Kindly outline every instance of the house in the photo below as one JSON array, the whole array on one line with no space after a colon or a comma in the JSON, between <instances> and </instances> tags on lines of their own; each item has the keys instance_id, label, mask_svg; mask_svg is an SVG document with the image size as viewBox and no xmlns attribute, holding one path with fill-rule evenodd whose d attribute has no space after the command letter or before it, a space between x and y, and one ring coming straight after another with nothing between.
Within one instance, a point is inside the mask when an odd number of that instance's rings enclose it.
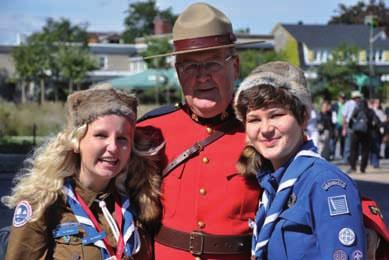
<instances>
[{"instance_id":1,"label":"house","mask_svg":"<svg viewBox=\"0 0 389 260\"><path fill-rule=\"evenodd\" d=\"M318 25L292 24L280 24L275 26L272 32L274 39L274 47L276 51L282 50L286 51L294 64L299 66L305 70L309 70L323 63L327 62L331 55L331 51L343 44L358 47L358 57L356 57L357 63L363 67L367 67L371 61L374 66L374 72L381 75L389 73L389 39L387 39L383 28L372 28L367 25L352 25L340 24ZM370 51L373 55L371 60L370 60Z\"/></svg>"}]
</instances>

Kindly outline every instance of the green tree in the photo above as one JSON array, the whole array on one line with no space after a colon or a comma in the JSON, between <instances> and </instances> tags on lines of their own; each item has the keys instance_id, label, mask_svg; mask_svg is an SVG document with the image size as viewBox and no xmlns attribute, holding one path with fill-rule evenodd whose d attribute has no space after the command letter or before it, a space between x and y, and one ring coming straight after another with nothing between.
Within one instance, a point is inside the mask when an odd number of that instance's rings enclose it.
<instances>
[{"instance_id":1,"label":"green tree","mask_svg":"<svg viewBox=\"0 0 389 260\"><path fill-rule=\"evenodd\" d=\"M57 53L57 63L59 70L59 75L68 82L68 93L72 93L74 88L75 83L78 91L80 88L80 83L86 78L87 72L98 68L97 61L92 58L88 50L80 47L76 45L61 45Z\"/></svg>"},{"instance_id":2,"label":"green tree","mask_svg":"<svg viewBox=\"0 0 389 260\"><path fill-rule=\"evenodd\" d=\"M256 67L261 64L272 61L280 60L287 61L287 58L285 54L281 52L278 53L274 51L263 51L251 50L247 50L239 53L240 61L240 78L244 78Z\"/></svg>"},{"instance_id":3,"label":"green tree","mask_svg":"<svg viewBox=\"0 0 389 260\"><path fill-rule=\"evenodd\" d=\"M385 6L385 2L383 1L370 0L367 4L363 1L358 1L355 5L350 6L346 6L345 4L339 4L338 10L334 11L338 14L333 16L332 16L328 24L364 24L366 16L370 15L374 15L377 19L377 23L376 25L384 27L386 32L389 33L389 9Z\"/></svg>"},{"instance_id":4,"label":"green tree","mask_svg":"<svg viewBox=\"0 0 389 260\"><path fill-rule=\"evenodd\" d=\"M329 60L325 63L321 64L317 69L318 77L313 83L312 90L313 94L320 95L324 95L332 98L336 98L339 92L342 91L346 93L350 92L355 84L353 78L357 74L361 71L360 70L357 64L358 56L359 51L357 47L344 44L341 44L340 46L334 49L331 53Z\"/></svg>"},{"instance_id":5,"label":"green tree","mask_svg":"<svg viewBox=\"0 0 389 260\"><path fill-rule=\"evenodd\" d=\"M26 100L23 96L25 84L29 82L40 82L40 102L45 102L45 83L49 77L52 81L56 81L62 78L70 81L69 85L81 82L80 77L85 77L87 70L96 68L91 62L91 57L85 53L88 53L86 25L72 25L68 20L64 19L57 21L49 18L41 31L33 34L27 39L27 43L16 48L13 55L18 78L22 87L22 100ZM57 84L55 84L55 95L57 100ZM69 78L74 76L76 78Z\"/></svg>"},{"instance_id":6,"label":"green tree","mask_svg":"<svg viewBox=\"0 0 389 260\"><path fill-rule=\"evenodd\" d=\"M154 19L158 16L167 21L173 24L177 16L172 13L171 8L168 8L164 10L159 10L156 5L156 0L148 0L143 2L136 2L129 5L128 11L128 15L125 19L125 30L122 37L126 43L134 43L135 38L148 36L153 34L154 24Z\"/></svg>"},{"instance_id":7,"label":"green tree","mask_svg":"<svg viewBox=\"0 0 389 260\"><path fill-rule=\"evenodd\" d=\"M146 38L146 40L147 50L140 54L144 57L161 54L170 52L172 51L172 47L169 42L168 39L164 38ZM163 57L159 58L147 59L145 60L148 66L148 68L168 68L171 66L167 63L167 59L166 57Z\"/></svg>"},{"instance_id":8,"label":"green tree","mask_svg":"<svg viewBox=\"0 0 389 260\"><path fill-rule=\"evenodd\" d=\"M17 77L21 86L22 92L22 102L26 102L25 90L25 86L30 82L40 82L40 103L43 103L45 100L45 90L44 81L47 74L48 66L48 62L47 51L46 46L39 42L33 39L31 39L28 44L19 46L14 49L12 53L12 56L15 62L15 68Z\"/></svg>"}]
</instances>

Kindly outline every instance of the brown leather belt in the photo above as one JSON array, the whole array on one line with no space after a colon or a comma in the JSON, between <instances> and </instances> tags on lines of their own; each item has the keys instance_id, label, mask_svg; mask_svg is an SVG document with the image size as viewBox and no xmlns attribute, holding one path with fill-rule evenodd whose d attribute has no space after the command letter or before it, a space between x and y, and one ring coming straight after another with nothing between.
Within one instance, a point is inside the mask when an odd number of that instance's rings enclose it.
<instances>
[{"instance_id":1,"label":"brown leather belt","mask_svg":"<svg viewBox=\"0 0 389 260\"><path fill-rule=\"evenodd\" d=\"M251 249L251 235L239 235L235 236L223 235L216 235L200 232L202 231L195 231L188 233L172 229L165 226L162 226L159 232L155 238L157 242L166 246L187 251L196 256L199 256L205 254L249 254Z\"/></svg>"}]
</instances>

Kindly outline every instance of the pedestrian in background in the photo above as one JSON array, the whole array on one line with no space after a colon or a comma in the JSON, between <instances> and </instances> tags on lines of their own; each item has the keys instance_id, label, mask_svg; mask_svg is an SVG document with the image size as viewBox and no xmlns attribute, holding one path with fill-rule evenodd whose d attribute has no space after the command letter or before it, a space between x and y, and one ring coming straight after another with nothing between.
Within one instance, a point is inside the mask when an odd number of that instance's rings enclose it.
<instances>
[{"instance_id":1,"label":"pedestrian in background","mask_svg":"<svg viewBox=\"0 0 389 260\"><path fill-rule=\"evenodd\" d=\"M372 138L372 134L374 126L374 121L375 114L373 110L369 108L368 104L366 99L362 99L364 100L359 101L354 110L350 118L349 127L352 131L351 138L349 163L350 167L347 173L351 173L356 171L356 165L358 160L359 154L361 155L360 170L361 173L365 173L368 162L371 144Z\"/></svg>"},{"instance_id":2,"label":"pedestrian in background","mask_svg":"<svg viewBox=\"0 0 389 260\"><path fill-rule=\"evenodd\" d=\"M319 140L318 147L317 145L319 154L323 156L326 160L332 160L333 158L332 156L331 158L332 149L331 144L334 137L334 125L332 122L332 117L331 104L329 100L324 99L321 104L321 108L318 121Z\"/></svg>"},{"instance_id":3,"label":"pedestrian in background","mask_svg":"<svg viewBox=\"0 0 389 260\"><path fill-rule=\"evenodd\" d=\"M3 197L2 201L8 206L15 209L12 228L8 243L6 259L104 259L132 257L136 259L153 259L150 229L158 222L160 214L159 189L160 178L156 152L158 148L153 150L152 141L136 131L137 100L132 94L110 88L93 88L88 90L78 91L70 95L67 102L68 114L67 127L55 137L37 150L35 154L29 161L31 165L19 176L10 196Z\"/></svg>"},{"instance_id":4,"label":"pedestrian in background","mask_svg":"<svg viewBox=\"0 0 389 260\"><path fill-rule=\"evenodd\" d=\"M343 160L344 148L344 144L345 138L342 133L343 123L343 116L346 98L344 93L340 92L338 96L338 100L332 104L332 114L333 122L335 125L334 133L334 137L332 140L332 155L335 160L336 157L337 144L339 143L339 148L340 156Z\"/></svg>"},{"instance_id":5,"label":"pedestrian in background","mask_svg":"<svg viewBox=\"0 0 389 260\"><path fill-rule=\"evenodd\" d=\"M350 127L350 119L354 110L354 109L360 100L361 100L362 96L361 92L357 90L355 90L351 92L351 99L350 99L345 102L343 114L343 120L342 135L344 136L345 140L344 148L343 161L344 164L349 164L351 144L351 139L353 130Z\"/></svg>"},{"instance_id":6,"label":"pedestrian in background","mask_svg":"<svg viewBox=\"0 0 389 260\"><path fill-rule=\"evenodd\" d=\"M372 129L370 133L371 135L371 140L370 157L369 155L370 161L370 165L374 168L378 168L380 167L381 147L384 131L384 124L386 120L386 116L384 111L382 109L380 102L380 100L376 98L377 99L371 99L369 104L370 108L374 111L374 113L372 121Z\"/></svg>"}]
</instances>

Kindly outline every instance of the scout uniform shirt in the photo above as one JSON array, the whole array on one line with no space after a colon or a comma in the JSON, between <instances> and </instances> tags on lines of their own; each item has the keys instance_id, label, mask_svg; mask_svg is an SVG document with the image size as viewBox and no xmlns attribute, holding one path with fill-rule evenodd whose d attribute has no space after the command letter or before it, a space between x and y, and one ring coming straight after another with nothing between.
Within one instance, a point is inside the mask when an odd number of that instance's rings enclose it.
<instances>
[{"instance_id":1,"label":"scout uniform shirt","mask_svg":"<svg viewBox=\"0 0 389 260\"><path fill-rule=\"evenodd\" d=\"M82 239L85 233L81 226L78 222L71 209L62 196L59 196L56 202L52 205L48 207L42 217L36 221L32 222L28 222L19 227L12 226L7 249L6 260L36 259L62 259L66 260L97 259L102 259L100 248L92 244L84 245ZM85 202L94 214L102 229L106 232L109 244L115 251L116 247L116 242L109 226L98 204L94 199L104 199L108 209L112 214L114 207L114 197L112 193L115 188L112 181L106 193L97 193L82 187L78 181L74 181L74 189ZM141 251L135 255L134 259L151 259L151 245L147 241L145 235L141 235ZM54 237L55 232L65 226L73 228L76 226L79 230L78 234Z\"/></svg>"}]
</instances>

